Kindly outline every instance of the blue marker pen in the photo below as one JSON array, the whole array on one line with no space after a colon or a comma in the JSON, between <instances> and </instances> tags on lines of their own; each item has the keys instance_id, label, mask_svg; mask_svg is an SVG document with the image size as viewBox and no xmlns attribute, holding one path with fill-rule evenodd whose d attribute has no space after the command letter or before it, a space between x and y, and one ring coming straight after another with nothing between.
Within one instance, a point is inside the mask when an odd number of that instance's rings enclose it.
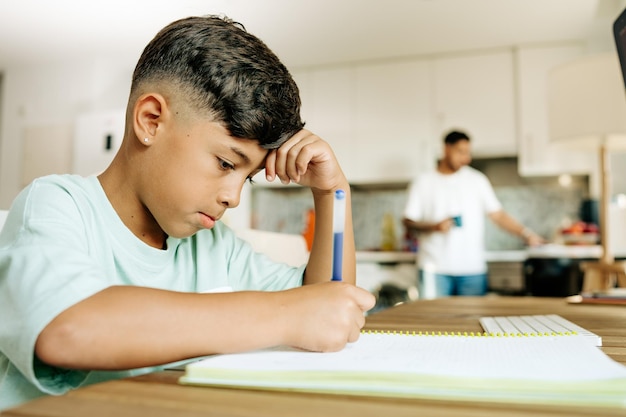
<instances>
[{"instance_id":1,"label":"blue marker pen","mask_svg":"<svg viewBox=\"0 0 626 417\"><path fill-rule=\"evenodd\" d=\"M335 192L333 210L333 250L332 281L342 281L342 267L344 230L345 226L346 205L345 192L342 190L336 190Z\"/></svg>"}]
</instances>

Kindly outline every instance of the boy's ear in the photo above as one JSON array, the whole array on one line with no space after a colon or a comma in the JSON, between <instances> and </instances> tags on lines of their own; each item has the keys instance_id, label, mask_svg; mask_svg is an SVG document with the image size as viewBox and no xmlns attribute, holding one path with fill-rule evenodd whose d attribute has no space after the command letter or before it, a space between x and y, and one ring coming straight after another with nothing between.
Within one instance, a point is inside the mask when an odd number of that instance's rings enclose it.
<instances>
[{"instance_id":1,"label":"boy's ear","mask_svg":"<svg viewBox=\"0 0 626 417\"><path fill-rule=\"evenodd\" d=\"M157 134L164 120L164 114L167 105L164 97L159 94L153 93L149 93L141 96L137 99L134 109L133 118L133 126L136 138L144 145L149 145Z\"/></svg>"}]
</instances>

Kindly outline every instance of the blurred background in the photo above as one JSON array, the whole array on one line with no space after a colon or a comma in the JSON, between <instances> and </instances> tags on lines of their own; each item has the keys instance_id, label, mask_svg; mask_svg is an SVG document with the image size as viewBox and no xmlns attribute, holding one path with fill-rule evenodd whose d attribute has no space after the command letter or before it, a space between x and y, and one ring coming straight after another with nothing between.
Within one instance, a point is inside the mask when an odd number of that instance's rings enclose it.
<instances>
[{"instance_id":1,"label":"blurred background","mask_svg":"<svg viewBox=\"0 0 626 417\"><path fill-rule=\"evenodd\" d=\"M309 128L331 143L353 187L355 233L363 285L373 289L382 279L407 283L414 278L414 254L420 244L406 236L400 223L409 181L437 163L443 134L454 127L469 132L475 157L472 165L488 176L507 211L556 245L568 246L563 237L582 224L598 224L597 201L599 190L598 155L570 150L552 144L548 134L546 81L551 68L586 55L615 52L611 25L626 4L616 0L344 0L340 1L268 0L150 0L91 2L75 0L8 0L0 2L0 209L7 209L19 191L37 176L53 173L94 174L105 168L119 146L123 130L123 117L133 68L145 44L168 22L191 15L222 14L244 24L247 30L263 39L291 70L302 92L302 114ZM559 269L553 286L531 290L529 260L538 258L571 262L595 256L597 239L576 244L589 246L589 251L532 254L516 239L488 224L487 235L492 291L505 293L566 294L576 288L578 276ZM268 184L258 177L256 185L245 188L242 204L223 220L235 227L299 234L304 232L312 202L308 192L297 187ZM626 186L626 154L612 153L613 187L610 193L617 224L624 218ZM613 233L616 256L626 255L626 233Z\"/></svg>"}]
</instances>

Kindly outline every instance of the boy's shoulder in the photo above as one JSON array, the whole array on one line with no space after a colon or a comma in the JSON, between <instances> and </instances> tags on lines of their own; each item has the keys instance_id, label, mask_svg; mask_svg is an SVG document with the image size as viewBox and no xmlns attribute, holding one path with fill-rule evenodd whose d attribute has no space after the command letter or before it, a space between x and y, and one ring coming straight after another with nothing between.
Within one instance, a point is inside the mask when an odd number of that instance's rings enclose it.
<instances>
[{"instance_id":1,"label":"boy's shoulder","mask_svg":"<svg viewBox=\"0 0 626 417\"><path fill-rule=\"evenodd\" d=\"M44 194L52 193L71 196L92 195L99 192L102 188L97 177L93 176L86 177L73 174L53 174L34 179L24 190L29 193Z\"/></svg>"},{"instance_id":2,"label":"boy's shoulder","mask_svg":"<svg viewBox=\"0 0 626 417\"><path fill-rule=\"evenodd\" d=\"M37 178L31 182L28 186L23 189L13 203L16 209L27 211L33 214L40 211L46 212L49 208L71 205L73 206L94 203L94 198L98 198L99 194L103 192L96 177L83 177L78 175L68 174L54 174Z\"/></svg>"},{"instance_id":3,"label":"boy's shoulder","mask_svg":"<svg viewBox=\"0 0 626 417\"><path fill-rule=\"evenodd\" d=\"M33 180L33 183L65 184L69 184L82 185L90 183L98 178L94 176L83 176L76 174L51 174L49 175L42 176Z\"/></svg>"}]
</instances>

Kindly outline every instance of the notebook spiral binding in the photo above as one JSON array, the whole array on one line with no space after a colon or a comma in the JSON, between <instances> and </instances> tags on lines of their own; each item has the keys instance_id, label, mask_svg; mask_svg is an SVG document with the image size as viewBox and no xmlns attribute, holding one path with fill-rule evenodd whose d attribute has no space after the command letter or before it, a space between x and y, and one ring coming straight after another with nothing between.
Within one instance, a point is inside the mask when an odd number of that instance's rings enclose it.
<instances>
[{"instance_id":1,"label":"notebook spiral binding","mask_svg":"<svg viewBox=\"0 0 626 417\"><path fill-rule=\"evenodd\" d=\"M360 332L363 334L388 334L412 336L433 336L456 337L533 337L556 336L571 336L578 335L578 333L574 331L560 332L528 332L524 333L488 332L468 332L436 331L419 331L387 330L365 329Z\"/></svg>"}]
</instances>

